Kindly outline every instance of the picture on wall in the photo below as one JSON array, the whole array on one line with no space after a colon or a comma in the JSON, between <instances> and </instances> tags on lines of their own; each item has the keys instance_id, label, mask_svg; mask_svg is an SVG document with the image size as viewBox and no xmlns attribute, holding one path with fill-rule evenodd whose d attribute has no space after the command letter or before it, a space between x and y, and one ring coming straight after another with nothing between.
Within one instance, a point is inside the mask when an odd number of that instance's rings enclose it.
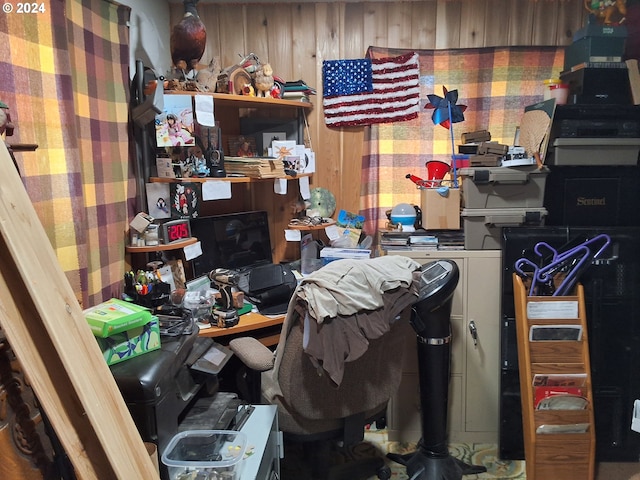
<instances>
[{"instance_id":1,"label":"picture on wall","mask_svg":"<svg viewBox=\"0 0 640 480\"><path fill-rule=\"evenodd\" d=\"M228 140L228 146L229 156L244 157L253 157L258 155L255 137L248 135L242 135L238 136L230 136Z\"/></svg>"},{"instance_id":2,"label":"picture on wall","mask_svg":"<svg viewBox=\"0 0 640 480\"><path fill-rule=\"evenodd\" d=\"M156 140L156 146L161 147L183 146L195 145L194 128L194 121L192 101L192 97L187 95L165 95L163 112L157 115L155 120Z\"/></svg>"},{"instance_id":3,"label":"picture on wall","mask_svg":"<svg viewBox=\"0 0 640 480\"><path fill-rule=\"evenodd\" d=\"M148 209L149 215L156 219L166 219L171 217L170 204L170 192L169 183L146 183L146 190Z\"/></svg>"},{"instance_id":4,"label":"picture on wall","mask_svg":"<svg viewBox=\"0 0 640 480\"><path fill-rule=\"evenodd\" d=\"M197 218L199 215L199 207L202 196L201 183L197 182L186 182L182 183L170 183L171 210L171 218Z\"/></svg>"}]
</instances>

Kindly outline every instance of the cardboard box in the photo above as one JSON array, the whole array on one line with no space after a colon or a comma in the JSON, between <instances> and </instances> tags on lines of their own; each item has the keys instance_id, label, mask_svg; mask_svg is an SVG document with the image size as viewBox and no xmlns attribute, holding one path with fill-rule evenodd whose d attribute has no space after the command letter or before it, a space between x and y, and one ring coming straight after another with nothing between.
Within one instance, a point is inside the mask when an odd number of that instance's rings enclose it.
<instances>
[{"instance_id":1,"label":"cardboard box","mask_svg":"<svg viewBox=\"0 0 640 480\"><path fill-rule=\"evenodd\" d=\"M456 230L460 229L460 189L449 188L446 196L441 195L436 188L421 189L422 227L427 230L436 230L445 229Z\"/></svg>"},{"instance_id":2,"label":"cardboard box","mask_svg":"<svg viewBox=\"0 0 640 480\"><path fill-rule=\"evenodd\" d=\"M123 332L117 333L105 338L96 337L104 357L108 365L113 365L149 352L159 349L161 345L160 340L159 320L156 316L152 316L150 321L145 324Z\"/></svg>"},{"instance_id":3,"label":"cardboard box","mask_svg":"<svg viewBox=\"0 0 640 480\"><path fill-rule=\"evenodd\" d=\"M95 336L105 338L118 333L146 324L151 320L152 315L149 309L140 305L113 298L83 311L86 320Z\"/></svg>"}]
</instances>

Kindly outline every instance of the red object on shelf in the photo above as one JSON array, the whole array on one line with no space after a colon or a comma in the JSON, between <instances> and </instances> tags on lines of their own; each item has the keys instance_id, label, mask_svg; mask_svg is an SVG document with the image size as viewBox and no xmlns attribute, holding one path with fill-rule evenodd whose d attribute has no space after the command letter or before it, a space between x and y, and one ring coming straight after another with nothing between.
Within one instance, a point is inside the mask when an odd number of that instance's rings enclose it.
<instances>
[{"instance_id":1,"label":"red object on shelf","mask_svg":"<svg viewBox=\"0 0 640 480\"><path fill-rule=\"evenodd\" d=\"M425 180L421 178L411 174L408 174L405 176L418 186L421 187L425 188L429 188L433 182L425 181Z\"/></svg>"}]
</instances>

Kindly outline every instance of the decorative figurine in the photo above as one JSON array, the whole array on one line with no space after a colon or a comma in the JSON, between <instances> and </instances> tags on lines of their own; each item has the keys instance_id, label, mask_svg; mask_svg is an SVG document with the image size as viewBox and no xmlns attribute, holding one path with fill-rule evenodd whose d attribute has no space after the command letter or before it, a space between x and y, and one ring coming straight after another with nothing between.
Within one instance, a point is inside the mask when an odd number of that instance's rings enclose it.
<instances>
[{"instance_id":1,"label":"decorative figurine","mask_svg":"<svg viewBox=\"0 0 640 480\"><path fill-rule=\"evenodd\" d=\"M257 91L255 96L262 97L266 97L270 96L270 92L274 84L273 70L269 62L259 66L255 73L254 83Z\"/></svg>"}]
</instances>

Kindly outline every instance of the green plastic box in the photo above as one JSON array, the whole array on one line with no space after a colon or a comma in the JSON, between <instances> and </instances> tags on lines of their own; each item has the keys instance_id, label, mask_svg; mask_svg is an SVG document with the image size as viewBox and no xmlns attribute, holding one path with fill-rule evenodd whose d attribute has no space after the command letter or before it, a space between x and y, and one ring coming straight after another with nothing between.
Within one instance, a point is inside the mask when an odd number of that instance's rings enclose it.
<instances>
[{"instance_id":1,"label":"green plastic box","mask_svg":"<svg viewBox=\"0 0 640 480\"><path fill-rule=\"evenodd\" d=\"M148 308L129 302L113 298L102 303L84 310L84 316L95 336L103 338L146 324L151 320L152 314Z\"/></svg>"},{"instance_id":2,"label":"green plastic box","mask_svg":"<svg viewBox=\"0 0 640 480\"><path fill-rule=\"evenodd\" d=\"M160 338L159 321L156 316L152 316L150 321L143 325L132 328L123 332L117 333L105 338L95 337L98 343L105 359L108 365L113 365L121 362L141 355L159 349L161 345Z\"/></svg>"}]
</instances>

